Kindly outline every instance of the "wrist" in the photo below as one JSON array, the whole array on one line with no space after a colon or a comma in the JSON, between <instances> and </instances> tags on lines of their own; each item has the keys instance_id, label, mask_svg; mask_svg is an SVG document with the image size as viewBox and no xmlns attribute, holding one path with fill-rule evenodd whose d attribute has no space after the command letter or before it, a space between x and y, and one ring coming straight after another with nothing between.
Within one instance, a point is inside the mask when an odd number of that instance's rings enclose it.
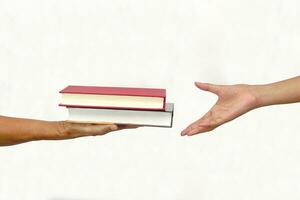
<instances>
[{"instance_id":1,"label":"wrist","mask_svg":"<svg viewBox=\"0 0 300 200\"><path fill-rule=\"evenodd\" d=\"M250 85L250 90L255 100L254 107L255 108L263 107L269 105L268 98L269 94L268 93L269 90L268 85Z\"/></svg>"},{"instance_id":2,"label":"wrist","mask_svg":"<svg viewBox=\"0 0 300 200\"><path fill-rule=\"evenodd\" d=\"M68 132L68 126L67 122L63 121L42 121L40 124L40 128L36 129L37 132L34 134L32 140L55 140L66 139L66 136Z\"/></svg>"},{"instance_id":3,"label":"wrist","mask_svg":"<svg viewBox=\"0 0 300 200\"><path fill-rule=\"evenodd\" d=\"M53 130L50 135L51 135L50 138L52 140L56 140L67 139L70 131L70 123L66 121L56 121L52 122L49 123L52 123L53 129Z\"/></svg>"}]
</instances>

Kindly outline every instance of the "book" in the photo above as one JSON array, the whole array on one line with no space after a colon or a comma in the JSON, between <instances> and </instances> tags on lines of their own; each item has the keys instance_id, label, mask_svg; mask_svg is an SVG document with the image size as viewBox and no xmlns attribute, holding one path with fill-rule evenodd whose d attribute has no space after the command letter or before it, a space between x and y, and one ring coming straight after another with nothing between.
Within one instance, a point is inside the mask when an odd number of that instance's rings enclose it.
<instances>
[{"instance_id":1,"label":"book","mask_svg":"<svg viewBox=\"0 0 300 200\"><path fill-rule=\"evenodd\" d=\"M166 89L148 88L139 88L117 87L107 87L85 86L69 86L60 91L62 98L60 106L90 108L110 108L123 109L146 110L165 110L166 93Z\"/></svg>"},{"instance_id":2,"label":"book","mask_svg":"<svg viewBox=\"0 0 300 200\"><path fill-rule=\"evenodd\" d=\"M91 123L108 124L112 123L117 124L124 124L145 126L166 127L172 128L173 120L174 103L166 103L166 108L164 111L150 110L135 110L105 109L89 108L67 107L69 114L68 121L76 122Z\"/></svg>"}]
</instances>

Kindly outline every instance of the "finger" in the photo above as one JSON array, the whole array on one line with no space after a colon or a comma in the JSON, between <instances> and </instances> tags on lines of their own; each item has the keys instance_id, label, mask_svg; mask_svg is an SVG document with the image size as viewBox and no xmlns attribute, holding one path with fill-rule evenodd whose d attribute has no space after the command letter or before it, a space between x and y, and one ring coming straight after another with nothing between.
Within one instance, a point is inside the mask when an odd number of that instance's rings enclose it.
<instances>
[{"instance_id":1,"label":"finger","mask_svg":"<svg viewBox=\"0 0 300 200\"><path fill-rule=\"evenodd\" d=\"M118 130L127 129L135 129L141 126L126 124L118 124Z\"/></svg>"},{"instance_id":2,"label":"finger","mask_svg":"<svg viewBox=\"0 0 300 200\"><path fill-rule=\"evenodd\" d=\"M205 117L205 116L201 118L191 124L181 132L181 136L183 136L187 135L187 133L196 128L200 126L208 126L209 124L208 118L207 120Z\"/></svg>"},{"instance_id":3,"label":"finger","mask_svg":"<svg viewBox=\"0 0 300 200\"><path fill-rule=\"evenodd\" d=\"M205 132L211 129L212 131L212 128L210 127L212 127L210 122L209 119L203 118L200 119L190 125L185 129L181 135L183 136L186 135L190 136L196 134L196 133Z\"/></svg>"},{"instance_id":4,"label":"finger","mask_svg":"<svg viewBox=\"0 0 300 200\"><path fill-rule=\"evenodd\" d=\"M118 130L118 126L113 124L114 125L92 125L88 128L87 133L89 135L103 135L109 133L109 132Z\"/></svg>"},{"instance_id":5,"label":"finger","mask_svg":"<svg viewBox=\"0 0 300 200\"><path fill-rule=\"evenodd\" d=\"M196 87L197 87L202 90L204 91L208 91L214 93L214 94L218 94L220 90L220 86L218 85L208 83L196 82L195 83Z\"/></svg>"},{"instance_id":6,"label":"finger","mask_svg":"<svg viewBox=\"0 0 300 200\"><path fill-rule=\"evenodd\" d=\"M199 126L193 129L188 132L187 133L188 136L191 136L202 133L211 131L215 128L213 128L209 126Z\"/></svg>"},{"instance_id":7,"label":"finger","mask_svg":"<svg viewBox=\"0 0 300 200\"><path fill-rule=\"evenodd\" d=\"M211 131L213 130L222 124L222 121L220 119L210 118L205 118L199 121L199 122L192 126L186 131L186 135L191 136L200 133Z\"/></svg>"},{"instance_id":8,"label":"finger","mask_svg":"<svg viewBox=\"0 0 300 200\"><path fill-rule=\"evenodd\" d=\"M183 130L181 132L181 136L183 136L187 135L187 131L188 133L191 129L195 128L196 125L198 120L194 122L188 126Z\"/></svg>"}]
</instances>

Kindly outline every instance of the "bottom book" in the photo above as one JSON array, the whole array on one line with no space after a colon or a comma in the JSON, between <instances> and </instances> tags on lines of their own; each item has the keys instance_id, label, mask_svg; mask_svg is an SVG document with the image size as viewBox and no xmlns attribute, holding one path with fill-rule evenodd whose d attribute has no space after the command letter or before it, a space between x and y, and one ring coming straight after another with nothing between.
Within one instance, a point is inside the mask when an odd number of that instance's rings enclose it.
<instances>
[{"instance_id":1,"label":"bottom book","mask_svg":"<svg viewBox=\"0 0 300 200\"><path fill-rule=\"evenodd\" d=\"M137 110L130 110L108 109L84 108L71 107L67 107L69 112L69 116L68 121L80 122L101 123L106 123L125 124L145 126L164 127L171 128L173 123L173 119L174 103L166 103L166 111Z\"/></svg>"}]
</instances>

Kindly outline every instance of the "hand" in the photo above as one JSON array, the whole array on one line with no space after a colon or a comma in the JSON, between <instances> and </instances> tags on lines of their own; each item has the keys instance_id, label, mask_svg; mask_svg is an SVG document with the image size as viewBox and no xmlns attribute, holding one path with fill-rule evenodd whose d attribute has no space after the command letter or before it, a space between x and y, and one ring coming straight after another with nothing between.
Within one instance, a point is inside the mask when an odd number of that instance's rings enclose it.
<instances>
[{"instance_id":1,"label":"hand","mask_svg":"<svg viewBox=\"0 0 300 200\"><path fill-rule=\"evenodd\" d=\"M41 140L58 140L69 139L86 136L90 136L103 135L112 131L131 128L137 128L137 126L127 125L103 124L80 123L76 123L68 121L55 121L57 122L49 121L37 120L29 119L8 117L4 116L0 116L0 146L5 146L18 144L26 142Z\"/></svg>"},{"instance_id":2,"label":"hand","mask_svg":"<svg viewBox=\"0 0 300 200\"><path fill-rule=\"evenodd\" d=\"M137 126L129 125L124 125L106 124L102 124L82 123L77 123L66 121L60 121L58 122L53 122L56 123L57 130L56 133L52 139L58 139L56 140L65 139L70 139L79 137L90 136L95 136L104 135L110 132L124 129L128 129L137 128Z\"/></svg>"},{"instance_id":3,"label":"hand","mask_svg":"<svg viewBox=\"0 0 300 200\"><path fill-rule=\"evenodd\" d=\"M255 86L245 85L217 85L205 83L196 82L195 84L199 89L213 93L217 95L218 99L215 105L202 117L190 125L180 133L183 136L187 135L190 136L201 133L211 131L221 125L234 119L255 108L258 107L258 99L253 88Z\"/></svg>"}]
</instances>

